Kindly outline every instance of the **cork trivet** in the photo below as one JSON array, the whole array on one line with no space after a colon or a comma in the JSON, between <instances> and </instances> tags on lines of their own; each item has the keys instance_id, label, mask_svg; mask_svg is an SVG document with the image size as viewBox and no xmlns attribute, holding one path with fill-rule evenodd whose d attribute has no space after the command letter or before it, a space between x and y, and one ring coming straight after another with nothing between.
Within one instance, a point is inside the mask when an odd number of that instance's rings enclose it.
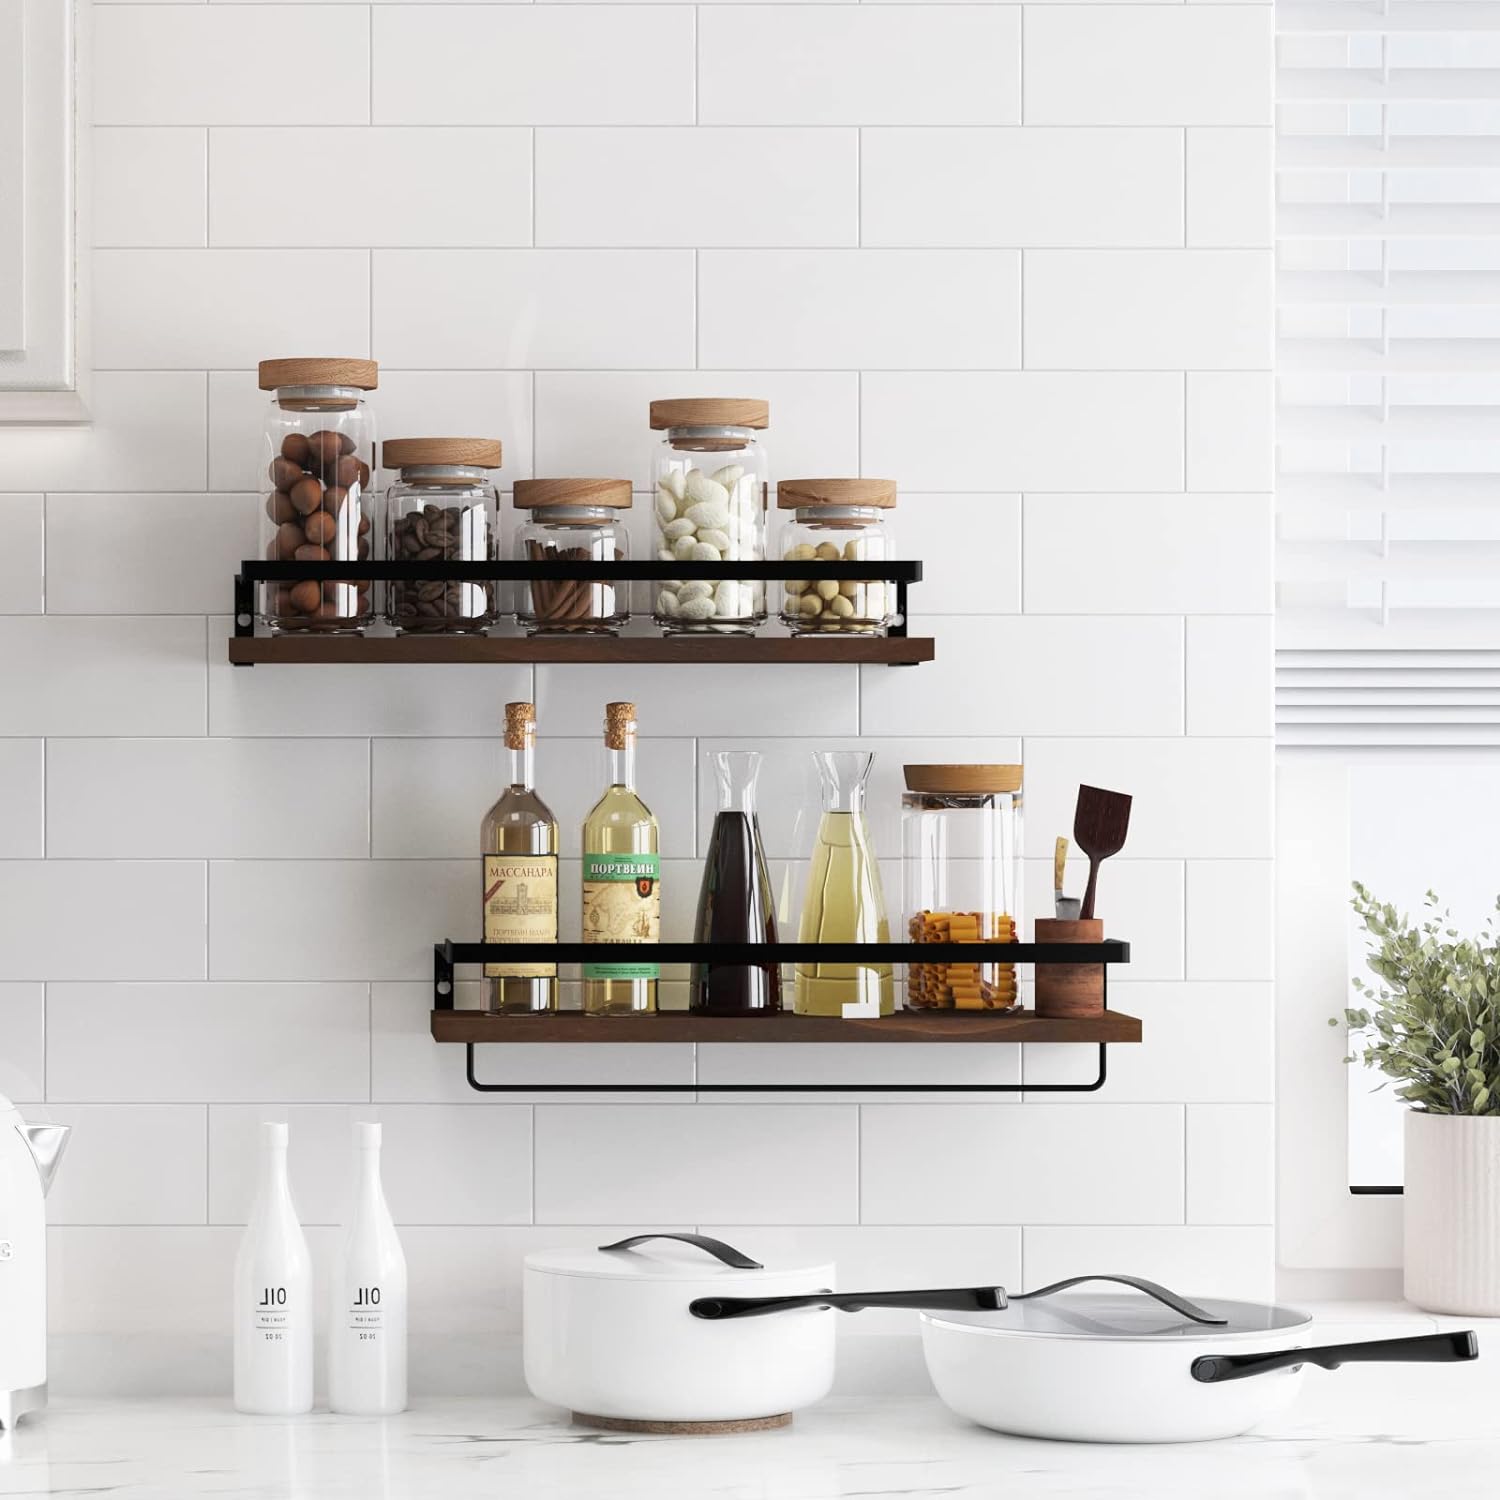
<instances>
[{"instance_id":1,"label":"cork trivet","mask_svg":"<svg viewBox=\"0 0 1500 1500\"><path fill-rule=\"evenodd\" d=\"M573 1423L604 1430L665 1435L719 1435L771 1430L788 1426L792 1421L792 1413L788 1412L763 1417L701 1422L681 1421L659 1421L605 1417L575 1411L571 1414Z\"/></svg>"}]
</instances>

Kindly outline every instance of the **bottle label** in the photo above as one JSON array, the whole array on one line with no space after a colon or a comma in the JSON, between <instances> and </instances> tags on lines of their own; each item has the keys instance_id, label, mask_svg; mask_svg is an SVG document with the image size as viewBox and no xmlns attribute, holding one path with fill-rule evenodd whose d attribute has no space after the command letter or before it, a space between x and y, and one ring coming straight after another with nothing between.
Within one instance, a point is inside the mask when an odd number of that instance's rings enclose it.
<instances>
[{"instance_id":1,"label":"bottle label","mask_svg":"<svg viewBox=\"0 0 1500 1500\"><path fill-rule=\"evenodd\" d=\"M262 1286L253 1307L252 1326L256 1337L263 1342L273 1344L285 1342L292 1329L288 1314L288 1295L286 1287L274 1286Z\"/></svg>"},{"instance_id":2,"label":"bottle label","mask_svg":"<svg viewBox=\"0 0 1500 1500\"><path fill-rule=\"evenodd\" d=\"M656 944L660 938L660 859L657 853L633 853L625 854L585 854L583 874L583 942ZM583 979L658 979L659 965L652 963L631 964L584 964Z\"/></svg>"},{"instance_id":3,"label":"bottle label","mask_svg":"<svg viewBox=\"0 0 1500 1500\"><path fill-rule=\"evenodd\" d=\"M381 1289L376 1285L354 1287L348 1310L348 1329L359 1343L378 1343L384 1326Z\"/></svg>"},{"instance_id":4,"label":"bottle label","mask_svg":"<svg viewBox=\"0 0 1500 1500\"><path fill-rule=\"evenodd\" d=\"M557 898L557 855L540 854L490 854L483 857L483 940L487 943L556 943L558 933ZM535 963L487 963L484 968L485 977L556 978L556 964Z\"/></svg>"}]
</instances>

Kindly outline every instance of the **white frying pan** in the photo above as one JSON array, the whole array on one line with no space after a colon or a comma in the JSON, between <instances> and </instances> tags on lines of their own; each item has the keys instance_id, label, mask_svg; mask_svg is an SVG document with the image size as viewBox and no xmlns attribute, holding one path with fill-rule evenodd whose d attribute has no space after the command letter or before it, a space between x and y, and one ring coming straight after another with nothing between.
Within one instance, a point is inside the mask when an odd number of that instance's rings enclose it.
<instances>
[{"instance_id":1,"label":"white frying pan","mask_svg":"<svg viewBox=\"0 0 1500 1500\"><path fill-rule=\"evenodd\" d=\"M1101 1276L1076 1281L1116 1281L1136 1288L1135 1292L1078 1293L1068 1281L1023 1297L993 1288L991 1310L921 1312L924 1359L938 1394L951 1409L985 1427L1021 1436L1092 1442L1186 1442L1240 1435L1295 1399L1306 1363L1331 1370L1352 1362L1453 1362L1477 1359L1477 1338L1469 1331L1307 1348L1313 1318L1295 1309L1255 1303L1202 1299L1194 1302L1134 1278ZM957 1290L940 1293L851 1293L774 1298L706 1299L691 1306L695 1317L737 1318L818 1305L854 1311L870 1305L943 1307L937 1297L959 1298Z\"/></svg>"}]
</instances>

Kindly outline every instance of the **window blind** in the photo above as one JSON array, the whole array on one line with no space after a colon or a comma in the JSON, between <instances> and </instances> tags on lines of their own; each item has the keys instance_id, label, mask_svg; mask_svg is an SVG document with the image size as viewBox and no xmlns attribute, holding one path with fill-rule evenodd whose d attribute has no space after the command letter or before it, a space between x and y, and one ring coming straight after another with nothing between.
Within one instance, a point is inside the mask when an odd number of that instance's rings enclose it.
<instances>
[{"instance_id":1,"label":"window blind","mask_svg":"<svg viewBox=\"0 0 1500 1500\"><path fill-rule=\"evenodd\" d=\"M1282 745L1500 745L1500 3L1492 0L1280 0L1278 7L1278 525L1277 720Z\"/></svg>"}]
</instances>

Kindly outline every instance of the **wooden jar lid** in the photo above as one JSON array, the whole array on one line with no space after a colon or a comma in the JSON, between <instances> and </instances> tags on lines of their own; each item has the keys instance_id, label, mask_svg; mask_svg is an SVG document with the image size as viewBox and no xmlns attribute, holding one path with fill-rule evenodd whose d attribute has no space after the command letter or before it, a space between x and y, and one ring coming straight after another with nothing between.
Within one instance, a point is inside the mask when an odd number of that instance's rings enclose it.
<instances>
[{"instance_id":1,"label":"wooden jar lid","mask_svg":"<svg viewBox=\"0 0 1500 1500\"><path fill-rule=\"evenodd\" d=\"M905 765L904 770L906 788L912 792L935 794L986 794L1019 792L1022 787L1023 767L1019 765L991 764L969 765Z\"/></svg>"},{"instance_id":2,"label":"wooden jar lid","mask_svg":"<svg viewBox=\"0 0 1500 1500\"><path fill-rule=\"evenodd\" d=\"M817 506L855 506L889 508L896 505L897 488L895 480L865 478L816 478L780 481L777 486L777 504L779 509L792 509Z\"/></svg>"},{"instance_id":3,"label":"wooden jar lid","mask_svg":"<svg viewBox=\"0 0 1500 1500\"><path fill-rule=\"evenodd\" d=\"M631 481L620 479L574 477L518 480L514 487L514 505L518 508L535 508L557 506L584 506L630 508L632 501Z\"/></svg>"},{"instance_id":4,"label":"wooden jar lid","mask_svg":"<svg viewBox=\"0 0 1500 1500\"><path fill-rule=\"evenodd\" d=\"M368 390L376 390L378 383L378 364L375 360L352 358L287 358L266 360L259 362L259 386L263 391L292 386L342 386Z\"/></svg>"},{"instance_id":5,"label":"wooden jar lid","mask_svg":"<svg viewBox=\"0 0 1500 1500\"><path fill-rule=\"evenodd\" d=\"M502 445L500 440L472 438L407 438L385 440L381 446L382 468L393 469L422 465L458 465L495 469L502 467Z\"/></svg>"},{"instance_id":6,"label":"wooden jar lid","mask_svg":"<svg viewBox=\"0 0 1500 1500\"><path fill-rule=\"evenodd\" d=\"M653 430L697 426L724 426L764 429L769 426L769 405L767 401L749 398L677 398L650 402L650 426Z\"/></svg>"}]
</instances>

